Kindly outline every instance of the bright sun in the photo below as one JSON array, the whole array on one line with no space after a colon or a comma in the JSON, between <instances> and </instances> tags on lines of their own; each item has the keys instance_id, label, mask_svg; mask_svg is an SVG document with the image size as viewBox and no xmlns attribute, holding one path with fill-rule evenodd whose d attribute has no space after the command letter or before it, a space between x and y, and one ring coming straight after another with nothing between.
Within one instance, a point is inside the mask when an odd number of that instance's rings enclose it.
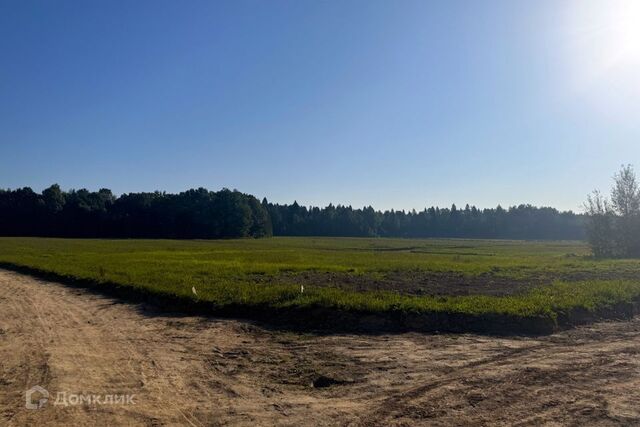
<instances>
[{"instance_id":1,"label":"bright sun","mask_svg":"<svg viewBox=\"0 0 640 427\"><path fill-rule=\"evenodd\" d=\"M602 111L615 115L637 114L637 108L640 101L640 0L577 0L570 3L571 7L567 12L569 20L566 25L568 45L567 58L571 64L572 74L571 81L577 91L590 97Z\"/></svg>"},{"instance_id":2,"label":"bright sun","mask_svg":"<svg viewBox=\"0 0 640 427\"><path fill-rule=\"evenodd\" d=\"M622 1L612 1L604 11L605 25L602 29L604 36L608 38L607 42L611 50L611 56L612 66L620 65L624 63L628 65L636 65L640 64L640 0L624 0Z\"/></svg>"},{"instance_id":3,"label":"bright sun","mask_svg":"<svg viewBox=\"0 0 640 427\"><path fill-rule=\"evenodd\" d=\"M578 54L593 62L593 65L607 68L621 66L640 65L640 0L585 0L573 2L570 14L572 21L569 26L573 40L576 44Z\"/></svg>"}]
</instances>

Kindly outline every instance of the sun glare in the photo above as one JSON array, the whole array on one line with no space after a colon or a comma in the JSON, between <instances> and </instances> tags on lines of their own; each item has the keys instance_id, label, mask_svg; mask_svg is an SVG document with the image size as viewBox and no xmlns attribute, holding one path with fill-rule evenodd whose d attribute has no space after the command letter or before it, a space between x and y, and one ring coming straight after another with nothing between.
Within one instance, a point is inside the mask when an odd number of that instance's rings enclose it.
<instances>
[{"instance_id":1,"label":"sun glare","mask_svg":"<svg viewBox=\"0 0 640 427\"><path fill-rule=\"evenodd\" d=\"M625 65L635 66L640 65L640 0L623 0L625 1L611 2L609 8L605 13L608 17L607 28L604 28L607 34L609 46L611 50L611 62L610 66Z\"/></svg>"},{"instance_id":2,"label":"sun glare","mask_svg":"<svg viewBox=\"0 0 640 427\"><path fill-rule=\"evenodd\" d=\"M569 47L567 59L572 71L571 80L576 90L594 101L599 109L607 114L622 118L637 114L637 107L640 102L640 0L587 0L572 2L568 14L570 21L567 26Z\"/></svg>"}]
</instances>

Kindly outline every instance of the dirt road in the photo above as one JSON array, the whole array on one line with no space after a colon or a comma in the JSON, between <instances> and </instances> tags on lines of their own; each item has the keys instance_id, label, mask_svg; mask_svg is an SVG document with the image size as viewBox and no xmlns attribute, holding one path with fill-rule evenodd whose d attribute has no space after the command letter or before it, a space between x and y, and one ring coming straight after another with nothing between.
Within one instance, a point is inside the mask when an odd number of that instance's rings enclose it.
<instances>
[{"instance_id":1,"label":"dirt road","mask_svg":"<svg viewBox=\"0 0 640 427\"><path fill-rule=\"evenodd\" d=\"M164 315L142 306L130 305L84 291L0 270L0 425L73 425L78 426L153 425L401 425L504 424L531 425L543 423L585 425L640 424L640 321L603 323L542 338L496 338L471 335L429 335L411 334L370 336L348 335L320 336L270 331L245 322ZM47 389L50 397L43 409L25 409L25 390L37 384ZM74 396L98 396L98 400L65 406L54 404L62 392L68 404ZM131 395L134 404L123 402L122 395Z\"/></svg>"}]
</instances>

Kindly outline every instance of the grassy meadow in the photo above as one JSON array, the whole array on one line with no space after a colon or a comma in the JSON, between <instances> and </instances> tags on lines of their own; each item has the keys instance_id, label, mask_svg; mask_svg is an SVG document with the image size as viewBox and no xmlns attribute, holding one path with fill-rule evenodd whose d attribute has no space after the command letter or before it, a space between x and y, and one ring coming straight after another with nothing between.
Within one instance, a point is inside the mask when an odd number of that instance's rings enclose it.
<instances>
[{"instance_id":1,"label":"grassy meadow","mask_svg":"<svg viewBox=\"0 0 640 427\"><path fill-rule=\"evenodd\" d=\"M211 305L213 310L228 307L258 307L262 309L317 308L363 313L379 313L383 312L461 314L473 316L504 315L519 317L542 317L555 321L558 316L576 309L592 311L640 299L640 260L596 260L590 257L588 247L580 242L533 242L448 239L434 240L335 238L281 238L204 241L156 240L95 240L35 238L0 238L0 265L11 268L21 267L66 278L90 281L100 286L120 286L140 289L152 294L190 299ZM498 295L484 292L493 282L501 285ZM403 290L416 281L421 281L420 292ZM447 292L449 284L457 290L453 295ZM368 290L367 283L380 284ZM510 291L510 285L520 290Z\"/></svg>"}]
</instances>

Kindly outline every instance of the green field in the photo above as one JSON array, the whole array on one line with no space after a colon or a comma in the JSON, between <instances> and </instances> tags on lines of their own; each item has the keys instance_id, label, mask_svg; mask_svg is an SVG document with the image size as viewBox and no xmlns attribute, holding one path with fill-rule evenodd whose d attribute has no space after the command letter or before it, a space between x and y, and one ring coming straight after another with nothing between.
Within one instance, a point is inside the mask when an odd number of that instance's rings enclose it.
<instances>
[{"instance_id":1,"label":"green field","mask_svg":"<svg viewBox=\"0 0 640 427\"><path fill-rule=\"evenodd\" d=\"M640 260L596 260L590 257L588 247L580 242L531 242L445 239L435 240L330 238L285 238L203 241L147 240L93 240L18 238L0 238L0 263L8 268L25 267L35 272L52 273L61 278L78 279L104 286L128 287L156 295L192 300L200 305L208 303L213 311L242 306L244 314L252 310L323 309L355 313L431 313L474 316L506 315L517 318L544 318L554 322L558 317L575 310L596 311L635 301L640 297Z\"/></svg>"}]
</instances>

